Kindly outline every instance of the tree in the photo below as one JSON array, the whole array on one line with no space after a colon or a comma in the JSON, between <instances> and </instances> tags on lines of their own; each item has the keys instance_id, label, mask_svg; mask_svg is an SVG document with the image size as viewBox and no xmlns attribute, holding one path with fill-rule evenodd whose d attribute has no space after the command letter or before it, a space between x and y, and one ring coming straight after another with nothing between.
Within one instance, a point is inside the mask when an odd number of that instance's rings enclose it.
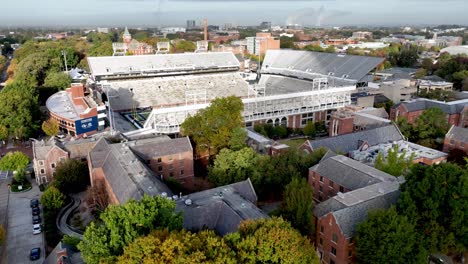
<instances>
[{"instance_id":1,"label":"tree","mask_svg":"<svg viewBox=\"0 0 468 264\"><path fill-rule=\"evenodd\" d=\"M42 195L41 200L41 202L44 208L51 211L57 211L64 206L65 201L65 197L57 188L53 186L49 186L46 190Z\"/></svg>"},{"instance_id":2,"label":"tree","mask_svg":"<svg viewBox=\"0 0 468 264\"><path fill-rule=\"evenodd\" d=\"M319 261L312 244L307 238L302 236L299 232L292 227L290 223L280 218L273 217L272 219L249 220L242 222L239 226L238 232L224 236L227 243L234 251L237 257L238 263L319 263Z\"/></svg>"},{"instance_id":3,"label":"tree","mask_svg":"<svg viewBox=\"0 0 468 264\"><path fill-rule=\"evenodd\" d=\"M432 147L436 144L435 139L439 138L444 137L447 132L449 127L447 122L446 115L441 108L427 108L416 120L416 129L418 133L418 141L417 143L428 147Z\"/></svg>"},{"instance_id":4,"label":"tree","mask_svg":"<svg viewBox=\"0 0 468 264\"><path fill-rule=\"evenodd\" d=\"M306 125L303 130L305 135L309 137L315 137L316 133L316 130L315 123L311 121L308 121Z\"/></svg>"},{"instance_id":5,"label":"tree","mask_svg":"<svg viewBox=\"0 0 468 264\"><path fill-rule=\"evenodd\" d=\"M238 136L245 138L245 134L239 134L237 129L243 126L243 115L242 117L243 105L241 99L233 96L214 99L209 107L201 110L193 116L187 118L181 126L181 131L183 135L188 136L194 141L198 152L208 151L209 155L214 155L218 153L218 151L229 146L229 142L238 142L241 140L233 139L233 137Z\"/></svg>"},{"instance_id":6,"label":"tree","mask_svg":"<svg viewBox=\"0 0 468 264\"><path fill-rule=\"evenodd\" d=\"M180 42L179 40L175 46L176 51L179 52L192 52L196 50L196 46L194 42L190 41L180 40Z\"/></svg>"},{"instance_id":7,"label":"tree","mask_svg":"<svg viewBox=\"0 0 468 264\"><path fill-rule=\"evenodd\" d=\"M423 68L421 68L417 70L414 76L417 79L419 79L427 75L427 70Z\"/></svg>"},{"instance_id":8,"label":"tree","mask_svg":"<svg viewBox=\"0 0 468 264\"><path fill-rule=\"evenodd\" d=\"M381 209L369 212L369 215L365 221L360 223L357 228L357 233L355 238L356 244L356 251L359 264L360 263L426 263L428 252L421 246L419 234L416 232L414 224L405 216L400 216L397 212L394 206L389 209L385 210Z\"/></svg>"},{"instance_id":9,"label":"tree","mask_svg":"<svg viewBox=\"0 0 468 264\"><path fill-rule=\"evenodd\" d=\"M70 86L72 81L70 76L67 74L63 72L50 72L45 79L44 83L44 87L54 88L60 90L71 87Z\"/></svg>"},{"instance_id":10,"label":"tree","mask_svg":"<svg viewBox=\"0 0 468 264\"><path fill-rule=\"evenodd\" d=\"M336 51L335 47L333 45L329 45L324 51L328 53L335 53Z\"/></svg>"},{"instance_id":11,"label":"tree","mask_svg":"<svg viewBox=\"0 0 468 264\"><path fill-rule=\"evenodd\" d=\"M2 246L5 241L6 235L5 231L3 227L4 226L0 224L0 246Z\"/></svg>"},{"instance_id":12,"label":"tree","mask_svg":"<svg viewBox=\"0 0 468 264\"><path fill-rule=\"evenodd\" d=\"M42 130L49 136L54 136L58 134L59 132L59 125L57 121L55 119L49 118L49 119L43 122L42 125Z\"/></svg>"},{"instance_id":13,"label":"tree","mask_svg":"<svg viewBox=\"0 0 468 264\"><path fill-rule=\"evenodd\" d=\"M391 149L388 150L386 157L381 153L378 154L375 163L375 168L394 176L400 176L405 175L410 169L413 164L412 161L415 157L414 153L408 158L406 158L406 152L404 149L399 155L399 149L398 145L394 145Z\"/></svg>"},{"instance_id":14,"label":"tree","mask_svg":"<svg viewBox=\"0 0 468 264\"><path fill-rule=\"evenodd\" d=\"M0 170L7 171L21 171L27 168L28 165L30 161L29 157L24 154L23 152L19 151L14 151L16 152L11 152L7 153L4 157L0 159Z\"/></svg>"},{"instance_id":15,"label":"tree","mask_svg":"<svg viewBox=\"0 0 468 264\"><path fill-rule=\"evenodd\" d=\"M88 206L93 210L103 211L108 205L109 203L109 199L108 194L106 191L104 183L100 181L95 181L92 186L88 186L86 193L86 197L85 199Z\"/></svg>"},{"instance_id":16,"label":"tree","mask_svg":"<svg viewBox=\"0 0 468 264\"><path fill-rule=\"evenodd\" d=\"M229 145L229 149L236 151L241 149L247 146L246 142L247 138L247 131L241 127L235 127L232 132L231 137L228 144Z\"/></svg>"},{"instance_id":17,"label":"tree","mask_svg":"<svg viewBox=\"0 0 468 264\"><path fill-rule=\"evenodd\" d=\"M425 58L424 60L423 58L422 64L422 68L426 70L428 72L432 72L434 66L433 65L434 63L432 59L430 58Z\"/></svg>"},{"instance_id":18,"label":"tree","mask_svg":"<svg viewBox=\"0 0 468 264\"><path fill-rule=\"evenodd\" d=\"M77 160L69 159L62 162L57 165L54 178L53 183L61 192L66 193L77 193L85 190L90 183L89 172L87 164Z\"/></svg>"},{"instance_id":19,"label":"tree","mask_svg":"<svg viewBox=\"0 0 468 264\"><path fill-rule=\"evenodd\" d=\"M30 86L26 82L16 81L4 87L0 95L0 100L3 104L0 104L0 125L2 125L9 128L9 133L15 135L18 137L22 137L29 138L37 128L36 120L39 120L39 115L40 115L38 103L38 98L36 94L35 89Z\"/></svg>"},{"instance_id":20,"label":"tree","mask_svg":"<svg viewBox=\"0 0 468 264\"><path fill-rule=\"evenodd\" d=\"M290 183L286 186L283 197L284 199L281 206L281 215L286 219L290 221L292 226L300 231L304 235L312 235L314 232L314 221L312 217L313 201L313 192L308 184L306 179L302 178L294 177Z\"/></svg>"},{"instance_id":21,"label":"tree","mask_svg":"<svg viewBox=\"0 0 468 264\"><path fill-rule=\"evenodd\" d=\"M0 125L0 140L3 140L4 141L8 139L9 133L8 128L6 126L2 125Z\"/></svg>"},{"instance_id":22,"label":"tree","mask_svg":"<svg viewBox=\"0 0 468 264\"><path fill-rule=\"evenodd\" d=\"M158 230L153 232L149 235L144 237L138 238L124 249L124 254L118 258L117 263L151 263L155 260L161 263L237 263L234 252L228 246L221 236L215 235L214 231L204 230L197 233L192 233L184 230L180 231L167 232L168 230Z\"/></svg>"},{"instance_id":23,"label":"tree","mask_svg":"<svg viewBox=\"0 0 468 264\"><path fill-rule=\"evenodd\" d=\"M72 249L77 250L77 246L81 240L79 237L74 236L64 235L62 239L62 242L67 245L71 247Z\"/></svg>"},{"instance_id":24,"label":"tree","mask_svg":"<svg viewBox=\"0 0 468 264\"><path fill-rule=\"evenodd\" d=\"M431 166L415 165L406 177L406 181L401 187L401 193L397 205L398 212L403 215L416 224L416 230L425 239L420 241L430 252L464 252L468 247L468 227L466 224L468 221L468 205L467 201L468 193L468 172L466 169L454 164L446 163Z\"/></svg>"},{"instance_id":25,"label":"tree","mask_svg":"<svg viewBox=\"0 0 468 264\"><path fill-rule=\"evenodd\" d=\"M100 216L102 223L100 224L93 223L87 227L83 237L83 241L79 243L78 248L82 251L82 255L86 263L98 263L102 259L106 259L123 254L123 248L132 242L137 238L148 234L152 231L158 229L178 230L182 228L182 215L175 212L175 202L162 197L152 197L145 195L140 201L130 200L123 205L112 205L106 208Z\"/></svg>"},{"instance_id":26,"label":"tree","mask_svg":"<svg viewBox=\"0 0 468 264\"><path fill-rule=\"evenodd\" d=\"M28 56L18 64L18 67L15 73L15 80L19 81L23 81L27 83L33 87L42 85L46 76L47 71L49 67L49 62L46 54L40 52L36 52L38 53L33 53Z\"/></svg>"},{"instance_id":27,"label":"tree","mask_svg":"<svg viewBox=\"0 0 468 264\"><path fill-rule=\"evenodd\" d=\"M233 183L247 179L249 177L255 177L254 174L257 173L256 168L257 162L259 158L258 154L250 147L246 147L242 149L237 151L233 151L228 149L222 149L216 157L213 166L209 167L208 179L217 186L221 186Z\"/></svg>"}]
</instances>

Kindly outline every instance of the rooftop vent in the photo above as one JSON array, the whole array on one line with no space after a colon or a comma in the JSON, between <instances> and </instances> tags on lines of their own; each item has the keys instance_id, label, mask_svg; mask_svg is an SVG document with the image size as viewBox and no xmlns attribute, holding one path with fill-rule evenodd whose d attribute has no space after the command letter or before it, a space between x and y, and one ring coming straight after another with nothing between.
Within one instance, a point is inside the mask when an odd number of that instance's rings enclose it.
<instances>
[{"instance_id":1,"label":"rooftop vent","mask_svg":"<svg viewBox=\"0 0 468 264\"><path fill-rule=\"evenodd\" d=\"M186 199L188 200L185 200L184 204L185 202L185 205L189 206L192 205L192 200L190 199Z\"/></svg>"},{"instance_id":2,"label":"rooftop vent","mask_svg":"<svg viewBox=\"0 0 468 264\"><path fill-rule=\"evenodd\" d=\"M166 192L162 192L164 193L161 193L161 197L167 197L167 193Z\"/></svg>"},{"instance_id":3,"label":"rooftop vent","mask_svg":"<svg viewBox=\"0 0 468 264\"><path fill-rule=\"evenodd\" d=\"M342 192L338 192L337 195L339 198L344 198L344 194Z\"/></svg>"},{"instance_id":4,"label":"rooftop vent","mask_svg":"<svg viewBox=\"0 0 468 264\"><path fill-rule=\"evenodd\" d=\"M179 197L177 195L173 195L172 198L174 201L178 200Z\"/></svg>"}]
</instances>

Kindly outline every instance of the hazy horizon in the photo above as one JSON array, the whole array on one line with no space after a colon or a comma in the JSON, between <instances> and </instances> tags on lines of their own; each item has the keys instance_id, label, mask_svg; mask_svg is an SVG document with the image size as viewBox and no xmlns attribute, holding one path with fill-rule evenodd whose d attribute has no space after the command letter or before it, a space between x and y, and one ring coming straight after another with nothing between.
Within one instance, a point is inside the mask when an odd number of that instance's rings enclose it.
<instances>
[{"instance_id":1,"label":"hazy horizon","mask_svg":"<svg viewBox=\"0 0 468 264\"><path fill-rule=\"evenodd\" d=\"M40 3L32 0L8 1L2 5L5 11L0 17L0 27L46 26L51 27L66 27L107 26L111 27L134 26L158 27L163 26L185 26L186 20L195 20L200 23L205 16L210 24L219 25L227 23L240 26L257 25L263 21L270 21L276 25L292 24L296 23L308 26L342 25L373 26L429 25L450 24L468 24L468 16L466 12L468 8L468 0L448 0L444 1L428 0L364 0L351 2L346 0L273 1L229 0L99 0L85 0L73 3L65 3L58 0L44 0Z\"/></svg>"}]
</instances>

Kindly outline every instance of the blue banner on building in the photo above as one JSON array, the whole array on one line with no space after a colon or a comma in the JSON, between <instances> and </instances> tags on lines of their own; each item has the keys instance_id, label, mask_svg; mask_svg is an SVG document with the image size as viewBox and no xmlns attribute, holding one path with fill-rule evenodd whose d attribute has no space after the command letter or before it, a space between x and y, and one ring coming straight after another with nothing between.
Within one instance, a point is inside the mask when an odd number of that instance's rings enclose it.
<instances>
[{"instance_id":1,"label":"blue banner on building","mask_svg":"<svg viewBox=\"0 0 468 264\"><path fill-rule=\"evenodd\" d=\"M76 134L78 135L93 131L97 130L98 128L98 119L96 115L95 117L85 118L87 119L82 119L75 121Z\"/></svg>"}]
</instances>

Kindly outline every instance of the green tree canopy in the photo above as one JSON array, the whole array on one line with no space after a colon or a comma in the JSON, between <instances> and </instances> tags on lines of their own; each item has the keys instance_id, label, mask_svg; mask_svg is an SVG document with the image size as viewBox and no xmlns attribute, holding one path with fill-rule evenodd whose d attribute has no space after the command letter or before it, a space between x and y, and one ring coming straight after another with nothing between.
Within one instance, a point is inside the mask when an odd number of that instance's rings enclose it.
<instances>
[{"instance_id":1,"label":"green tree canopy","mask_svg":"<svg viewBox=\"0 0 468 264\"><path fill-rule=\"evenodd\" d=\"M4 88L0 94L0 100L3 104L0 104L0 124L8 128L10 134L20 138L29 138L38 127L37 120L39 120L39 109L37 96L34 88L33 88L24 82L15 81Z\"/></svg>"},{"instance_id":2,"label":"green tree canopy","mask_svg":"<svg viewBox=\"0 0 468 264\"><path fill-rule=\"evenodd\" d=\"M230 249L224 240L212 231L205 230L197 233L193 233L186 231L177 231L169 232L166 230L157 230L146 236L137 239L126 247L122 256L118 257L117 263L128 264L150 263L156 260L160 263L230 263L234 264L237 263L234 252Z\"/></svg>"},{"instance_id":3,"label":"green tree canopy","mask_svg":"<svg viewBox=\"0 0 468 264\"><path fill-rule=\"evenodd\" d=\"M234 251L237 257L238 263L316 263L320 263L313 246L309 240L292 227L290 223L280 218L273 217L272 219L249 220L242 222L239 226L239 232L228 234L225 238L228 244Z\"/></svg>"},{"instance_id":4,"label":"green tree canopy","mask_svg":"<svg viewBox=\"0 0 468 264\"><path fill-rule=\"evenodd\" d=\"M210 155L214 155L218 153L218 151L229 146L230 142L239 142L240 140L233 139L233 137L237 136L245 138L245 134L238 133L238 128L243 127L243 116L242 118L243 104L240 98L232 96L228 97L218 98L212 101L210 106L201 110L196 114L186 119L181 127L181 132L185 135L190 137L196 144L197 151L208 151Z\"/></svg>"},{"instance_id":5,"label":"green tree canopy","mask_svg":"<svg viewBox=\"0 0 468 264\"><path fill-rule=\"evenodd\" d=\"M43 206L45 209L53 211L57 211L64 206L65 201L65 197L57 188L53 186L49 186L46 190L42 195L41 198L41 202Z\"/></svg>"},{"instance_id":6,"label":"green tree canopy","mask_svg":"<svg viewBox=\"0 0 468 264\"><path fill-rule=\"evenodd\" d=\"M213 166L209 167L208 179L217 186L221 186L241 181L253 176L253 174L257 173L257 164L259 156L251 147L246 147L242 149L237 151L233 151L229 149L222 149L216 157Z\"/></svg>"},{"instance_id":7,"label":"green tree canopy","mask_svg":"<svg viewBox=\"0 0 468 264\"><path fill-rule=\"evenodd\" d=\"M70 87L72 81L69 75L63 72L50 72L45 79L43 87L54 88L60 90L62 90Z\"/></svg>"},{"instance_id":8,"label":"green tree canopy","mask_svg":"<svg viewBox=\"0 0 468 264\"><path fill-rule=\"evenodd\" d=\"M14 151L16 152L11 152L7 153L4 157L0 159L0 170L7 171L21 171L27 168L28 165L30 161L29 157L22 152L20 151Z\"/></svg>"},{"instance_id":9,"label":"green tree canopy","mask_svg":"<svg viewBox=\"0 0 468 264\"><path fill-rule=\"evenodd\" d=\"M137 238L148 234L152 231L158 229L178 230L182 228L182 215L175 212L175 203L165 198L159 197L150 197L146 195L139 201L131 200L123 205L111 205L99 216L103 223L93 223L87 227L82 240L78 246L86 263L92 264L97 263L102 259L111 259L116 256L121 255L125 246L132 242Z\"/></svg>"},{"instance_id":10,"label":"green tree canopy","mask_svg":"<svg viewBox=\"0 0 468 264\"><path fill-rule=\"evenodd\" d=\"M416 129L418 133L419 140L416 143L429 147L434 147L436 144L435 139L439 138L443 138L449 129L447 119L445 114L442 109L438 108L427 108L416 120Z\"/></svg>"},{"instance_id":11,"label":"green tree canopy","mask_svg":"<svg viewBox=\"0 0 468 264\"><path fill-rule=\"evenodd\" d=\"M308 184L306 179L302 178L294 177L290 183L286 186L283 197L283 201L281 207L281 215L286 219L290 221L293 227L299 230L304 235L312 235L314 232L314 221L312 216L313 204L313 192Z\"/></svg>"},{"instance_id":12,"label":"green tree canopy","mask_svg":"<svg viewBox=\"0 0 468 264\"><path fill-rule=\"evenodd\" d=\"M468 248L468 213L468 173L467 169L454 164L444 163L439 165L429 166L415 165L406 177L406 181L401 187L401 194L397 206L398 211L412 221L416 223L416 229L424 238L425 247L432 252L441 252L446 253L450 251L462 252Z\"/></svg>"},{"instance_id":13,"label":"green tree canopy","mask_svg":"<svg viewBox=\"0 0 468 264\"><path fill-rule=\"evenodd\" d=\"M8 128L4 125L0 125L0 140L7 140L9 136L9 133Z\"/></svg>"},{"instance_id":14,"label":"green tree canopy","mask_svg":"<svg viewBox=\"0 0 468 264\"><path fill-rule=\"evenodd\" d=\"M55 119L49 118L49 119L43 122L42 125L42 130L49 136L54 136L58 134L59 132L59 125L57 121Z\"/></svg>"},{"instance_id":15,"label":"green tree canopy","mask_svg":"<svg viewBox=\"0 0 468 264\"><path fill-rule=\"evenodd\" d=\"M394 176L400 176L405 175L410 169L413 164L412 161L414 158L414 152L410 157L406 158L406 150L402 151L399 155L399 145L395 145L390 149L389 149L386 157L381 153L378 154L374 166L378 169L387 173Z\"/></svg>"},{"instance_id":16,"label":"green tree canopy","mask_svg":"<svg viewBox=\"0 0 468 264\"><path fill-rule=\"evenodd\" d=\"M315 123L310 121L309 120L303 130L304 134L305 135L309 137L315 137L316 133L316 130Z\"/></svg>"},{"instance_id":17,"label":"green tree canopy","mask_svg":"<svg viewBox=\"0 0 468 264\"><path fill-rule=\"evenodd\" d=\"M77 160L69 159L63 162L62 162L57 165L54 178L53 183L58 189L64 193L77 193L85 190L88 185L90 184L89 173L87 164Z\"/></svg>"},{"instance_id":18,"label":"green tree canopy","mask_svg":"<svg viewBox=\"0 0 468 264\"><path fill-rule=\"evenodd\" d=\"M387 210L378 210L370 212L368 218L363 222L358 225L357 232L355 237L357 257L359 263L413 263L423 263L427 262L428 252L421 246L419 234L416 232L414 224L405 216L398 215L394 206Z\"/></svg>"}]
</instances>

